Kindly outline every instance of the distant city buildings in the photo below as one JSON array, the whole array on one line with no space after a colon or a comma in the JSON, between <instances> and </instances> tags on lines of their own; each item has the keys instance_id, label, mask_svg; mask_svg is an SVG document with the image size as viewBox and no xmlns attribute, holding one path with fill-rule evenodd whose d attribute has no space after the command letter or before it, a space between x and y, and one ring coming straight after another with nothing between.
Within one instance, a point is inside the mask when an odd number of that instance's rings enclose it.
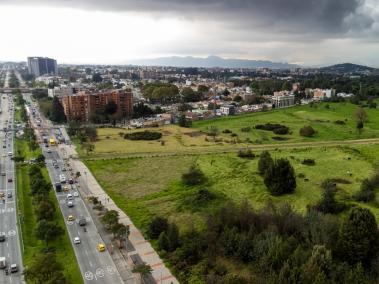
<instances>
[{"instance_id":1,"label":"distant city buildings","mask_svg":"<svg viewBox=\"0 0 379 284\"><path fill-rule=\"evenodd\" d=\"M91 114L95 114L104 111L105 107L112 101L117 105L117 110L116 115L120 118L131 118L133 110L133 96L131 90L127 89L128 90L108 90L96 92L93 93L88 91L81 91L76 94L70 95L66 95L62 97L62 103L64 110L65 114L69 120L77 120L85 122L89 121Z\"/></svg>"},{"instance_id":2,"label":"distant city buildings","mask_svg":"<svg viewBox=\"0 0 379 284\"><path fill-rule=\"evenodd\" d=\"M28 72L36 77L47 74L48 75L57 75L58 73L57 67L57 63L55 59L53 59L45 57L29 57L27 58L28 68Z\"/></svg>"}]
</instances>

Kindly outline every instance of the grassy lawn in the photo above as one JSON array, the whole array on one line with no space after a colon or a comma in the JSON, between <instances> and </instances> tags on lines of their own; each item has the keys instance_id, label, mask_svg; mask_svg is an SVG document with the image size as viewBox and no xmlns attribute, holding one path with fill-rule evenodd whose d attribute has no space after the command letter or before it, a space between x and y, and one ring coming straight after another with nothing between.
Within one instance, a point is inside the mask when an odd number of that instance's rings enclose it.
<instances>
[{"instance_id":1,"label":"grassy lawn","mask_svg":"<svg viewBox=\"0 0 379 284\"><path fill-rule=\"evenodd\" d=\"M213 154L194 156L158 157L125 159L91 160L85 161L100 183L118 205L122 209L128 214L139 228L145 229L152 216L157 215L168 216L183 228L190 225L202 226L204 214L211 211L220 204L228 200L239 201L246 199L256 208L260 208L270 202L275 203L287 202L300 212L304 212L308 204L314 204L320 199L321 193L320 185L327 178L341 178L346 180L349 184L338 184L337 198L353 204L352 196L359 188L361 181L372 173L374 169L372 155L379 154L379 145L373 146L362 146L355 148L344 147L270 151L274 158L288 157L295 169L297 175L304 174L303 178L297 178L297 188L295 193L279 197L272 197L267 191L262 179L257 172L258 158L248 160L239 158L235 153L223 154ZM198 164L208 179L207 183L198 187L188 187L183 185L180 180L181 176L189 167L194 162ZM208 188L217 198L204 206L194 208L191 203L191 197L202 187ZM364 206L370 207L379 220L378 201ZM316 166L307 166L300 163L307 158L313 158L316 162ZM352 177L346 172L352 172ZM108 177L112 172L112 179Z\"/></svg>"},{"instance_id":2,"label":"grassy lawn","mask_svg":"<svg viewBox=\"0 0 379 284\"><path fill-rule=\"evenodd\" d=\"M364 132L359 136L356 130L356 122L354 119L354 113L358 106L348 103L321 103L314 107L307 105L294 107L286 109L275 110L231 117L224 117L212 120L196 121L192 127L205 131L210 125L218 127L220 131L228 129L237 135L243 142L248 138L254 143L276 143L271 137L278 136L268 131L252 129L256 124L275 123L283 124L289 127L292 134L282 135L289 142L340 140L348 139L371 138L379 137L379 110L364 108L369 118L365 126ZM310 125L318 132L313 138L306 138L299 135L299 129L306 125ZM346 125L339 125L334 122L338 120L345 121ZM245 127L251 127L252 131L246 132L240 130ZM230 138L230 134L222 136Z\"/></svg>"},{"instance_id":3,"label":"grassy lawn","mask_svg":"<svg viewBox=\"0 0 379 284\"><path fill-rule=\"evenodd\" d=\"M26 165L17 165L17 186L18 208L19 213L22 217L21 228L24 247L24 252L23 256L24 266L28 266L34 258L36 254L46 247L46 244L36 238L34 232L37 221L34 213L33 202L30 192L28 169L29 165L25 164ZM64 273L67 279L72 283L83 283L82 277L77 263L68 233L67 233L63 217L59 209L59 205L52 189L50 195L50 199L54 202L56 210L56 222L65 230L65 234L59 239L53 242L49 245L55 248L57 259L64 267ZM25 140L16 139L16 150L21 152L19 153L27 159L34 157L41 153L39 149L31 153ZM43 168L43 173L48 180L47 169Z\"/></svg>"},{"instance_id":4,"label":"grassy lawn","mask_svg":"<svg viewBox=\"0 0 379 284\"><path fill-rule=\"evenodd\" d=\"M317 107L301 106L291 108L214 119L195 122L192 128L183 128L173 125L152 128L133 130L109 128L98 128L98 140L94 143L95 149L91 156L110 157L117 157L123 154L141 154L158 153L162 154L185 153L199 153L238 149L242 147L264 144L274 144L318 142L326 141L368 138L379 138L379 110L365 108L369 119L362 134L358 135L355 127L354 112L358 106L348 103L320 103ZM152 141L133 141L124 139L122 134L145 130L158 131L164 135L160 140ZM269 131L253 129L256 124L279 123L290 127L290 134L286 135L276 135ZM311 125L317 132L315 136L311 138L299 136L299 129L306 125ZM208 126L215 126L219 129L220 135L216 141L206 135ZM86 153L77 142L79 155L85 157ZM227 129L232 131L234 136L221 132ZM336 120L343 121L344 125L335 124ZM285 140L279 141L272 139L278 136ZM244 132L240 129L250 127L250 131Z\"/></svg>"}]
</instances>

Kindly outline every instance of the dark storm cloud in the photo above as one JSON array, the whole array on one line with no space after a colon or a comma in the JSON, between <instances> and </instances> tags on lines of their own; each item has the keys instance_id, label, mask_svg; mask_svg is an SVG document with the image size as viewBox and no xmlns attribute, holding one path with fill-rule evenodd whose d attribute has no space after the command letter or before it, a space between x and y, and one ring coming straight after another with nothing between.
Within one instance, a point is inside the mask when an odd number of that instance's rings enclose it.
<instances>
[{"instance_id":1,"label":"dark storm cloud","mask_svg":"<svg viewBox=\"0 0 379 284\"><path fill-rule=\"evenodd\" d=\"M318 34L342 34L352 30L358 31L370 29L374 22L370 14L364 12L364 0L105 0L0 0L0 2L12 5L18 4L27 5L60 6L90 10L125 12L141 12L153 14L160 16L170 16L181 17L194 20L210 20L222 24L245 30L255 29L260 31L265 30L277 33L287 33L300 34L310 32Z\"/></svg>"}]
</instances>

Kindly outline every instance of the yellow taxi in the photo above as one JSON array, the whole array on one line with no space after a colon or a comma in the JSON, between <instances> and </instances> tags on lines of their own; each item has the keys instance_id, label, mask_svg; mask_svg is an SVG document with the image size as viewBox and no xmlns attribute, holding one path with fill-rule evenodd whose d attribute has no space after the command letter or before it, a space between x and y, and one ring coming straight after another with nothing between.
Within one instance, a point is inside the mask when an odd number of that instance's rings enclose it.
<instances>
[{"instance_id":1,"label":"yellow taxi","mask_svg":"<svg viewBox=\"0 0 379 284\"><path fill-rule=\"evenodd\" d=\"M105 245L103 243L99 243L97 246L98 251L100 252L104 252L105 250Z\"/></svg>"},{"instance_id":2,"label":"yellow taxi","mask_svg":"<svg viewBox=\"0 0 379 284\"><path fill-rule=\"evenodd\" d=\"M66 192L70 191L69 190L69 187L67 185L63 187L63 191Z\"/></svg>"},{"instance_id":3,"label":"yellow taxi","mask_svg":"<svg viewBox=\"0 0 379 284\"><path fill-rule=\"evenodd\" d=\"M67 218L68 221L74 221L75 219L76 218L72 215L69 215Z\"/></svg>"}]
</instances>

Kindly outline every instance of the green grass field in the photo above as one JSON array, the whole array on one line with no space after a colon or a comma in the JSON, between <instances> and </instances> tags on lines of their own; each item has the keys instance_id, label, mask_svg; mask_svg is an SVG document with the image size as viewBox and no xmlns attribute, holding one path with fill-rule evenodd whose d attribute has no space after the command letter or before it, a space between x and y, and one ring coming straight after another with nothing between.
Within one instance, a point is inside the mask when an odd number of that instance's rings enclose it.
<instances>
[{"instance_id":1,"label":"green grass field","mask_svg":"<svg viewBox=\"0 0 379 284\"><path fill-rule=\"evenodd\" d=\"M182 227L193 224L201 226L204 214L210 212L221 203L231 200L238 202L246 199L256 208L260 208L270 202L277 204L283 202L287 202L300 212L305 212L307 205L315 204L320 198L321 194L320 184L327 178L341 178L347 180L350 184L338 184L337 199L353 204L352 196L359 188L361 181L372 173L374 169L374 162L370 157L379 157L379 145L373 146L363 146L352 148L344 147L270 151L274 158L287 157L294 167L297 175L302 174L306 177L297 178L297 188L295 193L278 197L271 196L267 191L262 179L257 173L257 166L258 158L248 160L237 157L236 153L192 156L162 157L98 160L87 160L86 163L104 188L118 205L122 209L129 215L139 228L145 229L151 217L155 215L168 216ZM184 186L181 182L180 177L189 167L193 163L197 163L208 178L207 183L201 186L193 187ZM201 187L206 187L217 196L215 200L204 206L194 208L190 203L190 197ZM370 207L379 220L378 201L363 206ZM316 166L308 166L301 164L302 159L313 158L316 162ZM112 173L112 179L109 179L109 173ZM348 172L352 173L351 177Z\"/></svg>"},{"instance_id":2,"label":"green grass field","mask_svg":"<svg viewBox=\"0 0 379 284\"><path fill-rule=\"evenodd\" d=\"M365 108L368 118L365 129L360 136L356 130L356 123L354 114L358 106L348 103L320 103L315 108L308 105L256 113L231 117L224 117L212 120L206 120L195 122L193 127L204 131L211 125L218 127L220 131L228 129L237 135L243 142L248 138L254 143L276 143L271 137L278 136L268 131L252 129L256 124L275 123L283 124L289 127L292 134L281 136L287 139L287 142L299 142L337 140L367 138L372 138L379 137L379 110ZM307 125L311 126L318 132L313 138L306 138L299 135L299 129ZM245 127L251 127L252 131L246 132L240 130ZM339 125L335 123L338 120L345 121L346 125ZM231 135L223 135L225 138Z\"/></svg>"},{"instance_id":3,"label":"green grass field","mask_svg":"<svg viewBox=\"0 0 379 284\"><path fill-rule=\"evenodd\" d=\"M33 202L30 192L28 169L29 165L17 165L17 187L18 209L19 215L22 216L21 229L24 249L23 256L24 266L28 266L32 261L37 253L38 253L47 246L44 243L36 238L34 232L37 220L34 213ZM83 283L82 277L79 269L69 236L66 230L64 219L59 209L59 205L52 189L50 193L50 198L54 203L56 210L56 219L58 224L64 229L65 233L62 237L50 244L55 250L58 262L62 264L66 278L71 283ZM15 141L17 153L19 150L21 155L28 159L35 157L42 152L39 149L33 152L29 151L28 145L25 140L16 139ZM48 179L48 174L45 167L43 171L44 176Z\"/></svg>"},{"instance_id":4,"label":"green grass field","mask_svg":"<svg viewBox=\"0 0 379 284\"><path fill-rule=\"evenodd\" d=\"M379 110L365 108L369 119L365 124L364 131L359 135L355 127L354 112L358 106L348 103L320 103L316 107L300 106L284 109L214 119L195 122L191 128L182 128L175 125L171 125L148 129L130 130L118 128L98 128L98 140L94 143L95 149L89 156L109 158L123 155L154 154L201 153L231 151L247 146L254 147L271 144L276 145L284 145L288 143L307 143L329 141L339 141L372 138L379 138ZM164 135L159 141L132 141L124 139L122 134L143 130L158 131ZM284 135L277 135L267 131L254 129L256 124L279 123L290 127L290 134ZM299 136L299 129L310 124L317 132L314 137L310 138ZM206 135L207 129L211 126L216 126L220 133L216 141ZM82 157L87 157L86 152L78 145L77 150ZM336 120L345 121L344 125L335 124ZM285 141L277 141L272 138L279 136ZM226 129L230 130L234 134L221 133ZM250 131L244 132L240 129L250 127Z\"/></svg>"}]
</instances>

